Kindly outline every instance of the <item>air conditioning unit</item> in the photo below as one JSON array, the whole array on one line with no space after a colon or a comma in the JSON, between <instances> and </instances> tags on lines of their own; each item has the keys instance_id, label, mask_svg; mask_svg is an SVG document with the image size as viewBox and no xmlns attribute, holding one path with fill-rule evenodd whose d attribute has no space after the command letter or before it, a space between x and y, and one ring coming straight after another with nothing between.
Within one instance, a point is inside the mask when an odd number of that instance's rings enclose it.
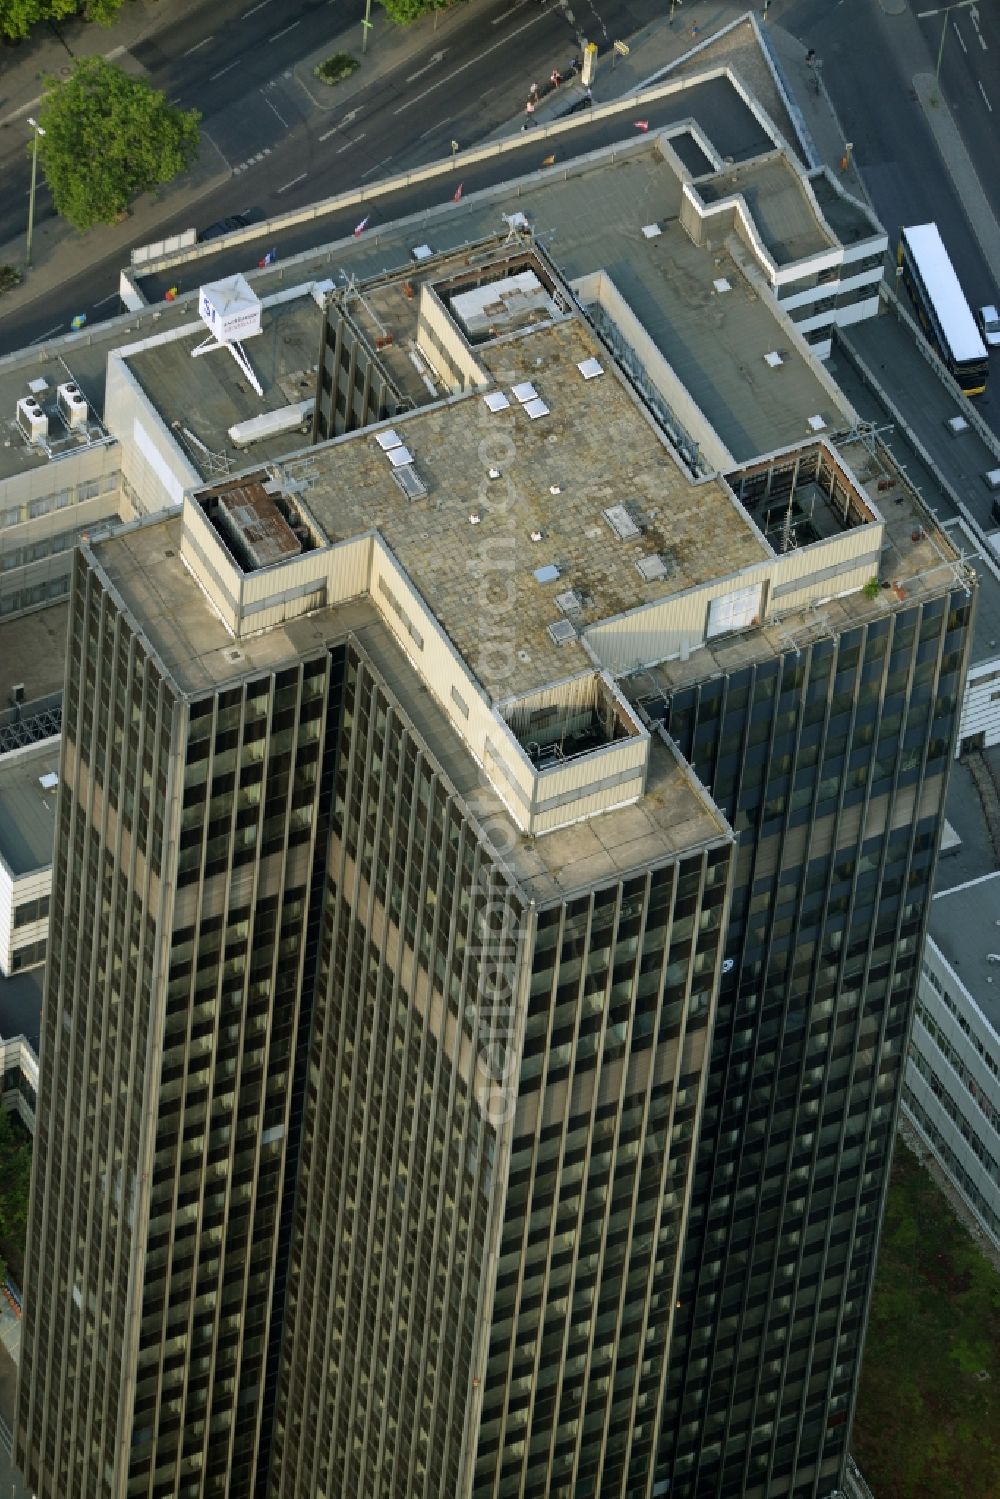
<instances>
[{"instance_id":1,"label":"air conditioning unit","mask_svg":"<svg viewBox=\"0 0 1000 1499\"><path fill-rule=\"evenodd\" d=\"M31 395L17 401L16 418L19 428L30 443L43 443L48 435L48 418L37 400Z\"/></svg>"},{"instance_id":2,"label":"air conditioning unit","mask_svg":"<svg viewBox=\"0 0 1000 1499\"><path fill-rule=\"evenodd\" d=\"M58 409L70 431L86 427L88 416L88 402L75 382L66 382L57 386L57 397Z\"/></svg>"}]
</instances>

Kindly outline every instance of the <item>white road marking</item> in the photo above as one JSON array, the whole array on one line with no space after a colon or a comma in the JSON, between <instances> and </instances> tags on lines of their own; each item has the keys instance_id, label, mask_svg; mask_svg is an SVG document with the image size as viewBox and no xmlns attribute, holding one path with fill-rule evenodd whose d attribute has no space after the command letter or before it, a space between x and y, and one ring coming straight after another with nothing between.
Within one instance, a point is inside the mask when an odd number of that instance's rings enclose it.
<instances>
[{"instance_id":1,"label":"white road marking","mask_svg":"<svg viewBox=\"0 0 1000 1499\"><path fill-rule=\"evenodd\" d=\"M303 180L307 177L308 173L303 173L276 190L278 194L282 193Z\"/></svg>"},{"instance_id":2,"label":"white road marking","mask_svg":"<svg viewBox=\"0 0 1000 1499\"><path fill-rule=\"evenodd\" d=\"M964 53L968 56L968 48L956 21L954 27L956 35Z\"/></svg>"},{"instance_id":3,"label":"white road marking","mask_svg":"<svg viewBox=\"0 0 1000 1499\"><path fill-rule=\"evenodd\" d=\"M501 15L495 18L491 22L492 27L502 24L508 20L510 15L521 8L527 3L527 0L516 0L516 3Z\"/></svg>"},{"instance_id":4,"label":"white road marking","mask_svg":"<svg viewBox=\"0 0 1000 1499\"><path fill-rule=\"evenodd\" d=\"M60 324L31 340L30 345L44 340L52 335L53 333L58 332L62 329L63 325Z\"/></svg>"},{"instance_id":5,"label":"white road marking","mask_svg":"<svg viewBox=\"0 0 1000 1499\"><path fill-rule=\"evenodd\" d=\"M237 59L232 62L221 69L210 75L209 81L213 81L219 78L238 65L241 59Z\"/></svg>"},{"instance_id":6,"label":"white road marking","mask_svg":"<svg viewBox=\"0 0 1000 1499\"><path fill-rule=\"evenodd\" d=\"M113 300L118 299L119 293L116 291L103 298L94 304L95 308L100 307Z\"/></svg>"},{"instance_id":7,"label":"white road marking","mask_svg":"<svg viewBox=\"0 0 1000 1499\"><path fill-rule=\"evenodd\" d=\"M190 48L183 54L185 56L190 55L209 43L214 38L211 36L204 38L204 39Z\"/></svg>"},{"instance_id":8,"label":"white road marking","mask_svg":"<svg viewBox=\"0 0 1000 1499\"><path fill-rule=\"evenodd\" d=\"M406 83L412 83L429 71L443 60L447 49L444 49L432 54L427 64L417 70L414 74L410 75L405 79Z\"/></svg>"},{"instance_id":9,"label":"white road marking","mask_svg":"<svg viewBox=\"0 0 1000 1499\"><path fill-rule=\"evenodd\" d=\"M277 33L271 35L267 40L271 42L275 41L297 27L302 22L300 18L281 30Z\"/></svg>"},{"instance_id":10,"label":"white road marking","mask_svg":"<svg viewBox=\"0 0 1000 1499\"><path fill-rule=\"evenodd\" d=\"M288 123L284 118L270 99L262 92L262 96L265 102L273 111L279 120L283 127L288 128Z\"/></svg>"},{"instance_id":11,"label":"white road marking","mask_svg":"<svg viewBox=\"0 0 1000 1499\"><path fill-rule=\"evenodd\" d=\"M347 142L337 150L336 154L341 154L359 141L364 138L366 132L361 132L352 140Z\"/></svg>"},{"instance_id":12,"label":"white road marking","mask_svg":"<svg viewBox=\"0 0 1000 1499\"><path fill-rule=\"evenodd\" d=\"M979 23L978 7L970 7L970 18L980 44L982 50L987 51L988 47L986 42L981 33Z\"/></svg>"},{"instance_id":13,"label":"white road marking","mask_svg":"<svg viewBox=\"0 0 1000 1499\"><path fill-rule=\"evenodd\" d=\"M502 38L495 44L485 49L448 75L440 79L420 94L405 102L394 111L395 116L420 102L436 89L455 78L472 66L478 63L493 51L506 47L515 36L544 19L546 12L540 8L538 13L522 25Z\"/></svg>"},{"instance_id":14,"label":"white road marking","mask_svg":"<svg viewBox=\"0 0 1000 1499\"><path fill-rule=\"evenodd\" d=\"M992 113L992 106L986 93L983 83L979 80L978 85L984 102L989 112Z\"/></svg>"},{"instance_id":15,"label":"white road marking","mask_svg":"<svg viewBox=\"0 0 1000 1499\"><path fill-rule=\"evenodd\" d=\"M247 19L265 6L270 3L270 0L258 0L260 2L241 14L241 19Z\"/></svg>"},{"instance_id":16,"label":"white road marking","mask_svg":"<svg viewBox=\"0 0 1000 1499\"><path fill-rule=\"evenodd\" d=\"M391 160L391 157L386 157L362 173L362 180L376 171Z\"/></svg>"}]
</instances>

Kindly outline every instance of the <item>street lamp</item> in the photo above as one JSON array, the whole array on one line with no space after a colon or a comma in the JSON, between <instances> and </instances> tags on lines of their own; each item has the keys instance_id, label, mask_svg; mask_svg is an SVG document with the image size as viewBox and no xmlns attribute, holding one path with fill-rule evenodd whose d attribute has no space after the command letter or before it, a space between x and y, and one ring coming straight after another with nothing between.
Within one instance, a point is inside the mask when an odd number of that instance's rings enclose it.
<instances>
[{"instance_id":1,"label":"street lamp","mask_svg":"<svg viewBox=\"0 0 1000 1499\"><path fill-rule=\"evenodd\" d=\"M46 132L33 117L28 117L28 123L33 132L32 148L31 181L29 199L29 210L27 234L26 261L26 266L31 267L31 261L34 213L37 167L37 154L39 138L44 136Z\"/></svg>"},{"instance_id":2,"label":"street lamp","mask_svg":"<svg viewBox=\"0 0 1000 1499\"><path fill-rule=\"evenodd\" d=\"M953 0L950 4L921 12L916 15L917 19L929 18L938 15L943 15L944 19L938 52L935 73L935 88L940 91L940 73L950 13L954 9L969 8L978 4L980 0Z\"/></svg>"}]
</instances>

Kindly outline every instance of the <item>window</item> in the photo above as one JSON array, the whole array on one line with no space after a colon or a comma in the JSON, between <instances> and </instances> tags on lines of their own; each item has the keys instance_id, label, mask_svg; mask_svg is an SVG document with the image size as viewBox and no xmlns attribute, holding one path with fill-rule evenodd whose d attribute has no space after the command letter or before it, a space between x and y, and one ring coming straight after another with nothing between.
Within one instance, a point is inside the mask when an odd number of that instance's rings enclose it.
<instances>
[{"instance_id":1,"label":"window","mask_svg":"<svg viewBox=\"0 0 1000 1499\"><path fill-rule=\"evenodd\" d=\"M759 620L761 592L760 584L710 600L706 637L711 638L720 634L748 628Z\"/></svg>"}]
</instances>

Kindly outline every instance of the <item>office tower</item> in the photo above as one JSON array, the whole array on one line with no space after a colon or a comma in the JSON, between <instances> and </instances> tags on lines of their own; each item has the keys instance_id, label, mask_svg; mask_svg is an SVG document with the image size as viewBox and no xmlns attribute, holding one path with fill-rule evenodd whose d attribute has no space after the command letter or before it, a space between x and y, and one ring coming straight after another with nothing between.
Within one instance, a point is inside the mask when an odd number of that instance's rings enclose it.
<instances>
[{"instance_id":1,"label":"office tower","mask_svg":"<svg viewBox=\"0 0 1000 1499\"><path fill-rule=\"evenodd\" d=\"M653 668L665 691L659 715L734 826L740 842L698 1161L666 1407L661 1477L671 1476L670 1494L830 1494L837 1486L846 1450L927 918L970 630L971 599L961 586L857 624L833 605L826 618L752 662L724 645L710 669Z\"/></svg>"},{"instance_id":2,"label":"office tower","mask_svg":"<svg viewBox=\"0 0 1000 1499\"><path fill-rule=\"evenodd\" d=\"M873 438L844 422L817 436L832 387L796 344L778 409L733 384L685 409L695 440L679 453L643 399L634 319L607 277L592 286L592 320L530 237L443 254L324 305L327 348L350 295L356 361L330 367L330 402L361 366L399 401L393 418L194 488L178 508L95 538L78 555L73 578L17 1451L39 1495L399 1499L830 1494L841 1474L975 584ZM679 230L660 236L689 270L678 295L724 271L740 350L770 371L774 318L727 258L689 245ZM131 351L130 400L179 364L198 334L185 330ZM809 436L737 461L751 419ZM310 292L269 309L271 344L317 309ZM393 327L393 344L376 350L367 327ZM730 334L706 324L706 358ZM632 340L628 378L612 352Z\"/></svg>"}]
</instances>

